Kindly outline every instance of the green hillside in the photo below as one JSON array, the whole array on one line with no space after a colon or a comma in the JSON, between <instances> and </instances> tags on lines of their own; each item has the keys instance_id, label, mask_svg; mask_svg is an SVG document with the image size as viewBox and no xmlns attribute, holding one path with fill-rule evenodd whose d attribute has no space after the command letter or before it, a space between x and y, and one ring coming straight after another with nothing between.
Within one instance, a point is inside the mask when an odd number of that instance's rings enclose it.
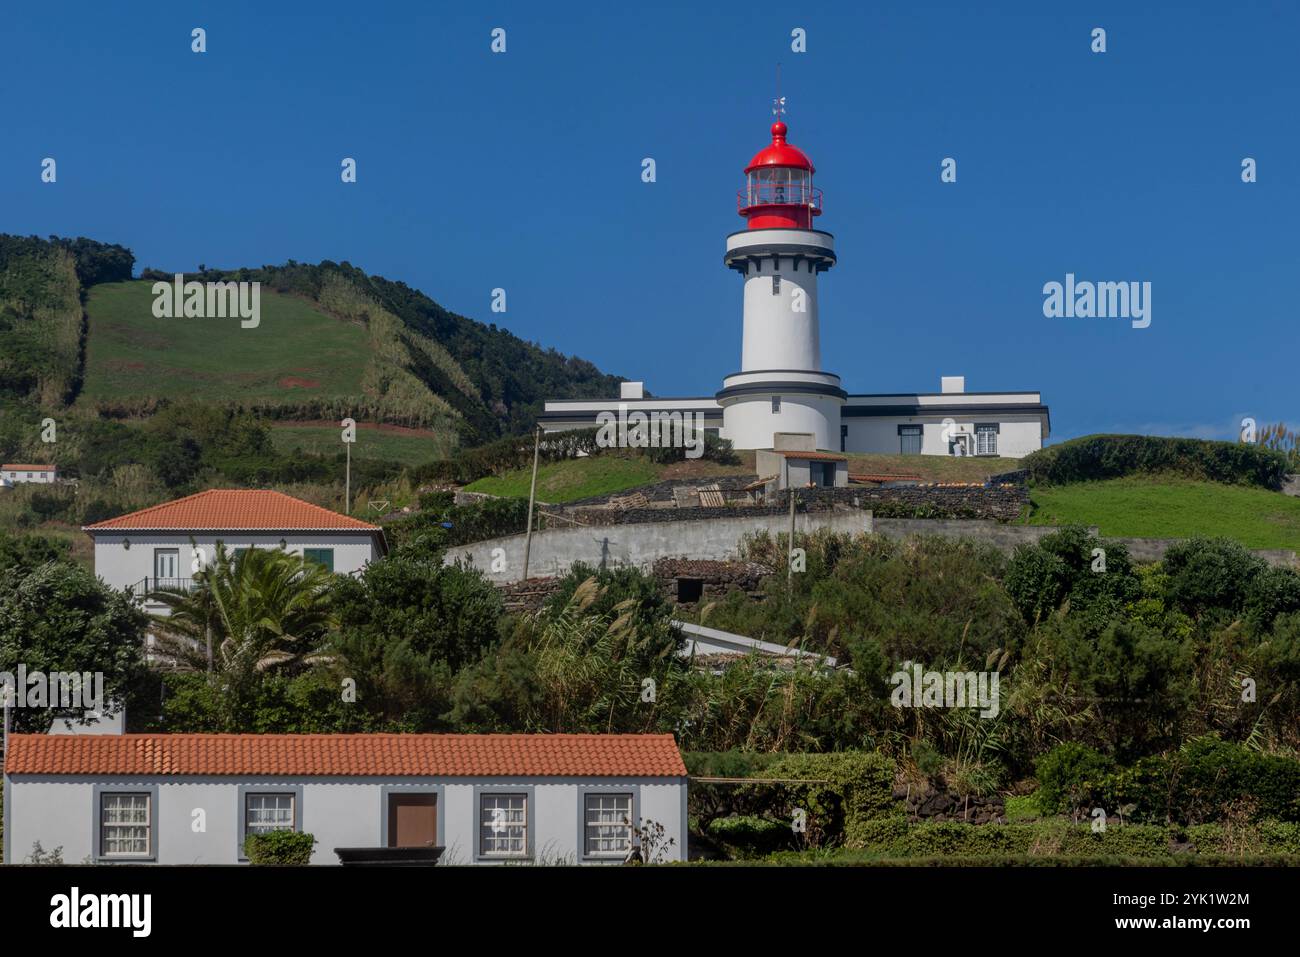
<instances>
[{"instance_id":1,"label":"green hillside","mask_svg":"<svg viewBox=\"0 0 1300 957\"><path fill-rule=\"evenodd\" d=\"M139 420L164 404L188 399L242 408L272 420L336 421L340 418L449 432L464 446L482 443L529 428L546 399L614 394L619 380L583 360L522 340L505 330L448 312L421 292L342 263L287 264L185 275L187 282L260 282L261 318L256 328L243 328L238 319L154 317L152 283L173 280L173 273L150 269L133 278L134 258L128 249L83 239L0 236L0 407L13 403L54 411L72 406L82 413Z\"/></svg>"},{"instance_id":2,"label":"green hillside","mask_svg":"<svg viewBox=\"0 0 1300 957\"><path fill-rule=\"evenodd\" d=\"M305 301L262 290L260 324L255 328L241 328L239 319L158 318L152 314L151 282L137 280L93 286L87 300L88 332L84 384L78 401L94 405L146 398L189 398L220 402L358 396L369 356L367 331L363 325L334 318Z\"/></svg>"}]
</instances>

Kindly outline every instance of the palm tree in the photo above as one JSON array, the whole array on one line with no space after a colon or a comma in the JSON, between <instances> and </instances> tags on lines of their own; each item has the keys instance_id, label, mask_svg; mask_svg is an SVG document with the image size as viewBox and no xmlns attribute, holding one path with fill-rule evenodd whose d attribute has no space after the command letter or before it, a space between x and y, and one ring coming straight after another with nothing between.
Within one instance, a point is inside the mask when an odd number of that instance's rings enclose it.
<instances>
[{"instance_id":1,"label":"palm tree","mask_svg":"<svg viewBox=\"0 0 1300 957\"><path fill-rule=\"evenodd\" d=\"M159 644L165 655L220 676L233 702L242 700L262 673L272 670L295 670L329 659L320 648L333 623L331 608L332 574L325 568L283 551L251 548L231 556L219 542L213 564L195 574L195 587L188 591L160 591L153 595L171 614L153 616L160 631Z\"/></svg>"}]
</instances>

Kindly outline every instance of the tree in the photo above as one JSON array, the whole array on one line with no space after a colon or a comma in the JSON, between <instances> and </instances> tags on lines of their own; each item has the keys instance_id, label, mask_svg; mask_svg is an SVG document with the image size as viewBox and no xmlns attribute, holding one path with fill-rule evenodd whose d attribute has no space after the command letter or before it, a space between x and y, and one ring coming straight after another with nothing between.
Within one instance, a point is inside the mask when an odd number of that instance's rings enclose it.
<instances>
[{"instance_id":1,"label":"tree","mask_svg":"<svg viewBox=\"0 0 1300 957\"><path fill-rule=\"evenodd\" d=\"M325 568L283 551L251 548L231 556L220 542L212 565L196 574L195 588L187 592L171 591L157 593L155 597L169 608L170 614L155 619L164 653L184 663L210 669L223 688L227 723L234 727L248 716L242 706L251 700L262 675L270 670L292 673L328 660L321 646L334 621L331 608L333 576Z\"/></svg>"},{"instance_id":2,"label":"tree","mask_svg":"<svg viewBox=\"0 0 1300 957\"><path fill-rule=\"evenodd\" d=\"M55 672L102 673L104 704L110 708L122 700L144 675L144 631L148 620L126 593L109 590L85 568L61 562L48 562L30 570L17 565L0 572L0 670L15 676L21 663L29 674L39 671L48 676ZM44 708L15 708L11 717L15 731L45 733L52 722L52 712Z\"/></svg>"}]
</instances>

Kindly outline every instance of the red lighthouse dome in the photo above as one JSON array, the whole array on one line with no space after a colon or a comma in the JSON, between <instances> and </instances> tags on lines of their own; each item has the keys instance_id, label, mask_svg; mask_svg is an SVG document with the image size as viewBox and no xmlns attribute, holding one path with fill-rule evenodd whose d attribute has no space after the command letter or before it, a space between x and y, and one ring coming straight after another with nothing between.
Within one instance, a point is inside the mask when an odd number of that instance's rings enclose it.
<instances>
[{"instance_id":1,"label":"red lighthouse dome","mask_svg":"<svg viewBox=\"0 0 1300 957\"><path fill-rule=\"evenodd\" d=\"M787 125L779 119L771 127L772 142L756 154L745 169L747 186L738 192L738 213L747 219L749 229L779 228L798 229L812 229L812 218L822 213L821 190L813 188L812 181L815 168L808 155L786 141Z\"/></svg>"},{"instance_id":2,"label":"red lighthouse dome","mask_svg":"<svg viewBox=\"0 0 1300 957\"><path fill-rule=\"evenodd\" d=\"M747 174L762 167L786 167L806 170L810 173L815 172L815 167L805 153L786 141L787 125L778 119L771 127L772 143L757 153L745 170Z\"/></svg>"}]
</instances>

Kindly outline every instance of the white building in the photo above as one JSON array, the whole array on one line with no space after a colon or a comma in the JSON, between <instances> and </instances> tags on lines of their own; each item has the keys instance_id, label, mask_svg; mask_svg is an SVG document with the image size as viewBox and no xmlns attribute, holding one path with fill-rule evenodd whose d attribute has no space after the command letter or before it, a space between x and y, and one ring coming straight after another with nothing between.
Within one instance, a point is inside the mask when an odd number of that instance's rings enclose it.
<instances>
[{"instance_id":1,"label":"white building","mask_svg":"<svg viewBox=\"0 0 1300 957\"><path fill-rule=\"evenodd\" d=\"M4 863L23 863L37 842L47 851L60 846L66 863L238 864L244 861L243 844L247 834L275 830L305 831L316 838L311 864L338 864L335 848L444 846L443 862L454 864L551 863L622 863L634 842L651 854L636 832L656 824L664 828L655 863L687 859L687 772L672 735L505 735L369 734L311 735L10 735L4 778ZM204 828L194 827L196 808L204 811Z\"/></svg>"},{"instance_id":2,"label":"white building","mask_svg":"<svg viewBox=\"0 0 1300 957\"><path fill-rule=\"evenodd\" d=\"M772 142L746 166L747 185L738 193L738 209L748 228L727 236L724 263L744 277L741 370L724 377L722 389L710 397L646 399L641 383L625 383L620 399L547 401L540 422L546 431L592 427L602 412L688 412L702 416L705 430L715 430L738 449L772 449L774 433L811 434L816 449L833 452L1021 457L1041 447L1050 430L1049 411L1038 392L966 392L963 376L943 376L939 393L851 394L842 387L840 377L822 367L817 289L819 277L837 263L833 235L812 226L822 211L822 191L813 186L814 167L809 157L786 141L787 126L779 120L771 126Z\"/></svg>"},{"instance_id":3,"label":"white building","mask_svg":"<svg viewBox=\"0 0 1300 957\"><path fill-rule=\"evenodd\" d=\"M28 483L54 484L58 480L57 467L51 464L32 464L10 463L0 465L0 484L9 485Z\"/></svg>"},{"instance_id":4,"label":"white building","mask_svg":"<svg viewBox=\"0 0 1300 957\"><path fill-rule=\"evenodd\" d=\"M142 597L153 591L184 589L190 585L195 572L213 562L218 541L232 554L247 548L279 548L320 564L339 574L355 573L387 552L386 541L379 527L275 491L218 489L206 491L83 527L94 541L95 573L114 589L129 588Z\"/></svg>"}]
</instances>

